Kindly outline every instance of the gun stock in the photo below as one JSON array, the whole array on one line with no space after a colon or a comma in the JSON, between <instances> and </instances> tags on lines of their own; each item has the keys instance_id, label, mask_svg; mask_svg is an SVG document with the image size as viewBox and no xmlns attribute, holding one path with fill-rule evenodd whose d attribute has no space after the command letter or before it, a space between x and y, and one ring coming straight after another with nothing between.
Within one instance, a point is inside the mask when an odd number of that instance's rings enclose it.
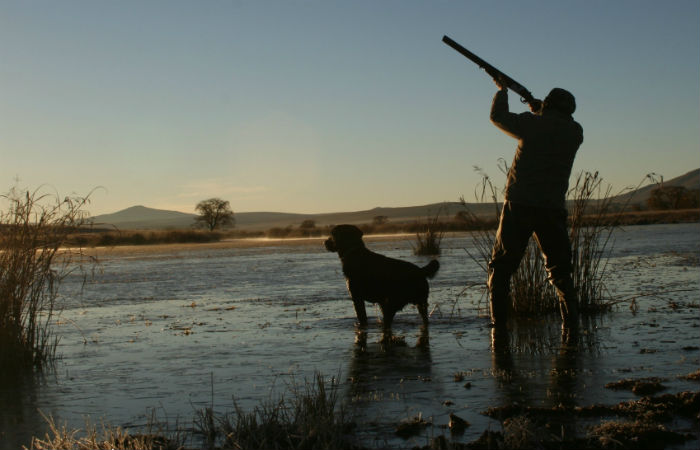
<instances>
[{"instance_id":1,"label":"gun stock","mask_svg":"<svg viewBox=\"0 0 700 450\"><path fill-rule=\"evenodd\" d=\"M442 40L443 42L475 63L489 74L492 78L497 79L504 83L506 87L517 93L521 98L523 103L528 103L535 109L539 109L540 101L534 98L530 91L522 85L484 60L445 35Z\"/></svg>"}]
</instances>

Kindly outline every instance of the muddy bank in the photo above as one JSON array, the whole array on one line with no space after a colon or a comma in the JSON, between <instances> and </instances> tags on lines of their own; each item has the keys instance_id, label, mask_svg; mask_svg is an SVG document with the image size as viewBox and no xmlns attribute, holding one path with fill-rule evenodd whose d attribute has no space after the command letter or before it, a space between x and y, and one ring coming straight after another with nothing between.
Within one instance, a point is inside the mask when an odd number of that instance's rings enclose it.
<instances>
[{"instance_id":1,"label":"muddy bank","mask_svg":"<svg viewBox=\"0 0 700 450\"><path fill-rule=\"evenodd\" d=\"M638 400L621 402L614 405L597 404L583 407L559 405L551 408L525 407L518 405L489 408L484 414L499 420L503 430L495 434L486 432L476 441L456 448L483 448L485 441L490 443L490 448L584 448L660 449L697 440L700 436L698 427L700 418L700 392L685 391L680 393L651 397L644 397ZM583 436L571 427L578 422L583 422L586 431Z\"/></svg>"}]
</instances>

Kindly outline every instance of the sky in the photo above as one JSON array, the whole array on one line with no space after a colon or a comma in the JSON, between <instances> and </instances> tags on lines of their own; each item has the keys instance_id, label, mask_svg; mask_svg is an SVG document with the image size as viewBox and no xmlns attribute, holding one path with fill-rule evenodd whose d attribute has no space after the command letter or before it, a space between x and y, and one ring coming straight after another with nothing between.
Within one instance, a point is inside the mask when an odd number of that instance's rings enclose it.
<instances>
[{"instance_id":1,"label":"sky","mask_svg":"<svg viewBox=\"0 0 700 450\"><path fill-rule=\"evenodd\" d=\"M427 204L442 201L472 200L481 176L473 168L480 167L500 183L499 158L511 162L517 142L490 124L489 110L496 87L485 72L440 41L448 35L543 98L553 86L568 89L577 97L576 120L584 127L584 139L572 172L597 171L615 192L638 184L652 171L669 179L700 167L700 4L697 0L649 1L419 1L409 0L150 1L0 0L0 193L15 186L65 195L90 195L90 214L112 213L136 205L193 213L197 202L215 196L229 201L234 212L272 211L314 214ZM510 93L511 111L528 110Z\"/></svg>"}]
</instances>

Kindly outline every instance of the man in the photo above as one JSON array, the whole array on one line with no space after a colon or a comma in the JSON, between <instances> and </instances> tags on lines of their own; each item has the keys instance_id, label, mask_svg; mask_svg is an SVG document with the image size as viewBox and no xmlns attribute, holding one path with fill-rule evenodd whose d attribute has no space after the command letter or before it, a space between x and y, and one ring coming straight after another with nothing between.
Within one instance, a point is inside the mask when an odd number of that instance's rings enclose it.
<instances>
[{"instance_id":1,"label":"man","mask_svg":"<svg viewBox=\"0 0 700 450\"><path fill-rule=\"evenodd\" d=\"M516 114L509 112L507 90L503 82L494 79L499 89L493 100L490 116L492 123L519 142L507 179L505 198L489 268L488 286L490 297L490 313L492 325L497 328L504 328L508 312L511 276L517 269L533 233L543 255L550 282L556 287L564 328L574 327L578 318L578 301L571 274L571 247L568 234L565 200L570 175L576 153L583 140L582 127L571 118L576 106L574 96L561 88L554 88L540 105L531 106L533 113Z\"/></svg>"}]
</instances>

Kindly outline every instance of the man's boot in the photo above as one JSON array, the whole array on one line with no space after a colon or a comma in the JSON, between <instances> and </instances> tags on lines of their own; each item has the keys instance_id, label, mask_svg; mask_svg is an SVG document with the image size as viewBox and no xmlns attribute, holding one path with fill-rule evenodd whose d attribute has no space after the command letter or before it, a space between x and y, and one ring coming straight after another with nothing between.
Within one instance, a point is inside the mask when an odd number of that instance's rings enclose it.
<instances>
[{"instance_id":1,"label":"man's boot","mask_svg":"<svg viewBox=\"0 0 700 450\"><path fill-rule=\"evenodd\" d=\"M579 316L578 297L572 281L568 280L564 282L555 284L558 296L563 326L565 328L574 328L578 327Z\"/></svg>"},{"instance_id":2,"label":"man's boot","mask_svg":"<svg viewBox=\"0 0 700 450\"><path fill-rule=\"evenodd\" d=\"M504 328L506 324L508 312L508 304L510 300L509 292L510 282L510 278L501 276L492 271L489 277L488 284L490 305L490 314L491 326L499 328Z\"/></svg>"}]
</instances>

